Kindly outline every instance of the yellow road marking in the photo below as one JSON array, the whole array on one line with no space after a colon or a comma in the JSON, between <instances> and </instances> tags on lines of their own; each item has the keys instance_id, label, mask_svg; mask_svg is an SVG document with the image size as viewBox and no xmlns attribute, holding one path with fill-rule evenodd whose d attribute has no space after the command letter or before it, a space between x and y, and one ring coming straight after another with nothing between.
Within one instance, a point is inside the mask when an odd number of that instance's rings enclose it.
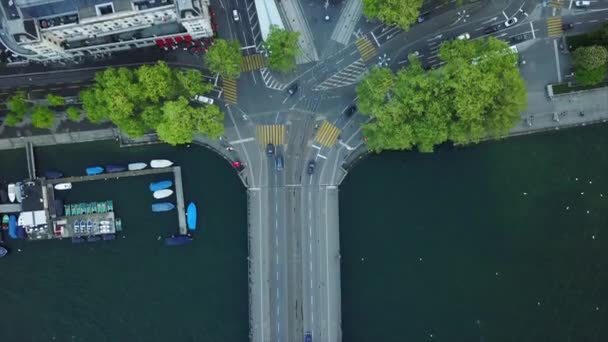
<instances>
[{"instance_id":1,"label":"yellow road marking","mask_svg":"<svg viewBox=\"0 0 608 342\"><path fill-rule=\"evenodd\" d=\"M271 143L275 145L283 145L285 142L286 129L285 125L257 125L256 128L256 136L259 142L262 146L266 146L267 144Z\"/></svg>"},{"instance_id":2,"label":"yellow road marking","mask_svg":"<svg viewBox=\"0 0 608 342\"><path fill-rule=\"evenodd\" d=\"M359 50L360 54L364 61L367 61L376 55L377 51L375 47L371 41L366 37L360 37L356 42L357 49Z\"/></svg>"},{"instance_id":3,"label":"yellow road marking","mask_svg":"<svg viewBox=\"0 0 608 342\"><path fill-rule=\"evenodd\" d=\"M238 103L237 102L237 85L236 80L232 79L223 79L222 83L223 85L222 87L225 101L234 104Z\"/></svg>"},{"instance_id":4,"label":"yellow road marking","mask_svg":"<svg viewBox=\"0 0 608 342\"><path fill-rule=\"evenodd\" d=\"M321 144L329 147L335 144L336 140L339 135L341 131L339 128L333 125L327 121L324 121L321 126L317 132L314 140Z\"/></svg>"}]
</instances>

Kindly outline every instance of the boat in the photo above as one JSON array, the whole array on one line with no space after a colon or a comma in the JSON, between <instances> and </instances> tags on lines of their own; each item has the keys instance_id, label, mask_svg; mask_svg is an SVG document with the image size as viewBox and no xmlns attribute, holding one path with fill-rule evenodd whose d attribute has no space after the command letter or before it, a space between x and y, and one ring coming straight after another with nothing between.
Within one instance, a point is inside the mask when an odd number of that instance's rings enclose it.
<instances>
[{"instance_id":1,"label":"boat","mask_svg":"<svg viewBox=\"0 0 608 342\"><path fill-rule=\"evenodd\" d=\"M196 228L197 214L197 209L196 205L192 202L190 202L187 207L187 214L186 212L187 218L187 225L189 230L195 230Z\"/></svg>"},{"instance_id":2,"label":"boat","mask_svg":"<svg viewBox=\"0 0 608 342\"><path fill-rule=\"evenodd\" d=\"M175 206L173 203L169 202L163 202L159 203L155 203L151 205L152 212L164 212L172 210L176 207Z\"/></svg>"},{"instance_id":3,"label":"boat","mask_svg":"<svg viewBox=\"0 0 608 342\"><path fill-rule=\"evenodd\" d=\"M191 236L185 235L172 235L172 236L165 238L165 245L170 246L184 245L189 244L192 240Z\"/></svg>"},{"instance_id":4,"label":"boat","mask_svg":"<svg viewBox=\"0 0 608 342\"><path fill-rule=\"evenodd\" d=\"M15 184L11 183L12 184L8 184L8 195L10 202L14 202L16 198L15 189Z\"/></svg>"},{"instance_id":5,"label":"boat","mask_svg":"<svg viewBox=\"0 0 608 342\"><path fill-rule=\"evenodd\" d=\"M4 215L2 218L2 230L8 230L9 222L9 217L8 215Z\"/></svg>"},{"instance_id":6,"label":"boat","mask_svg":"<svg viewBox=\"0 0 608 342\"><path fill-rule=\"evenodd\" d=\"M163 181L155 182L150 183L149 188L152 192L169 188L172 186L172 181L166 180Z\"/></svg>"},{"instance_id":7,"label":"boat","mask_svg":"<svg viewBox=\"0 0 608 342\"><path fill-rule=\"evenodd\" d=\"M5 203L9 201L8 196L8 194L6 190L2 189L0 189L0 203Z\"/></svg>"},{"instance_id":8,"label":"boat","mask_svg":"<svg viewBox=\"0 0 608 342\"><path fill-rule=\"evenodd\" d=\"M97 166L94 166L86 168L86 174L89 175L95 175L103 173L104 171L103 167Z\"/></svg>"},{"instance_id":9,"label":"boat","mask_svg":"<svg viewBox=\"0 0 608 342\"><path fill-rule=\"evenodd\" d=\"M1 258L8 254L8 253L7 249L1 246L0 247L0 258Z\"/></svg>"},{"instance_id":10,"label":"boat","mask_svg":"<svg viewBox=\"0 0 608 342\"><path fill-rule=\"evenodd\" d=\"M173 193L173 191L169 189L164 189L162 190L158 190L153 192L153 197L156 199L161 199L166 198L172 195Z\"/></svg>"},{"instance_id":11,"label":"boat","mask_svg":"<svg viewBox=\"0 0 608 342\"><path fill-rule=\"evenodd\" d=\"M23 198L23 186L21 182L17 182L16 184L15 182L15 193L16 201L20 203L22 202Z\"/></svg>"},{"instance_id":12,"label":"boat","mask_svg":"<svg viewBox=\"0 0 608 342\"><path fill-rule=\"evenodd\" d=\"M146 163L138 162L136 163L129 163L127 167L129 171L141 170L146 168L147 166L147 164Z\"/></svg>"},{"instance_id":13,"label":"boat","mask_svg":"<svg viewBox=\"0 0 608 342\"><path fill-rule=\"evenodd\" d=\"M107 241L111 240L115 240L116 236L113 234L106 234L102 235L103 240Z\"/></svg>"},{"instance_id":14,"label":"boat","mask_svg":"<svg viewBox=\"0 0 608 342\"><path fill-rule=\"evenodd\" d=\"M72 238L72 243L82 243L86 241L83 237L77 236L73 237Z\"/></svg>"},{"instance_id":15,"label":"boat","mask_svg":"<svg viewBox=\"0 0 608 342\"><path fill-rule=\"evenodd\" d=\"M105 169L109 173L121 172L127 170L127 167L123 165L107 165Z\"/></svg>"},{"instance_id":16,"label":"boat","mask_svg":"<svg viewBox=\"0 0 608 342\"><path fill-rule=\"evenodd\" d=\"M25 229L21 226L17 226L16 232L17 234L17 238L20 239L25 239L26 235Z\"/></svg>"},{"instance_id":17,"label":"boat","mask_svg":"<svg viewBox=\"0 0 608 342\"><path fill-rule=\"evenodd\" d=\"M172 161L164 159L156 159L158 160L153 160L150 162L150 166L153 168L163 168L171 166L173 163Z\"/></svg>"},{"instance_id":18,"label":"boat","mask_svg":"<svg viewBox=\"0 0 608 342\"><path fill-rule=\"evenodd\" d=\"M44 174L47 179L55 179L63 177L63 173L59 172L60 171L48 170L50 171L46 171Z\"/></svg>"},{"instance_id":19,"label":"boat","mask_svg":"<svg viewBox=\"0 0 608 342\"><path fill-rule=\"evenodd\" d=\"M9 220L9 236L14 239L16 239L18 238L17 233L17 219L14 215L10 215Z\"/></svg>"},{"instance_id":20,"label":"boat","mask_svg":"<svg viewBox=\"0 0 608 342\"><path fill-rule=\"evenodd\" d=\"M97 235L91 235L93 236L88 236L87 238L87 242L93 242L101 240L101 237Z\"/></svg>"},{"instance_id":21,"label":"boat","mask_svg":"<svg viewBox=\"0 0 608 342\"><path fill-rule=\"evenodd\" d=\"M59 183L54 186L54 188L57 190L68 190L72 188L72 183Z\"/></svg>"}]
</instances>

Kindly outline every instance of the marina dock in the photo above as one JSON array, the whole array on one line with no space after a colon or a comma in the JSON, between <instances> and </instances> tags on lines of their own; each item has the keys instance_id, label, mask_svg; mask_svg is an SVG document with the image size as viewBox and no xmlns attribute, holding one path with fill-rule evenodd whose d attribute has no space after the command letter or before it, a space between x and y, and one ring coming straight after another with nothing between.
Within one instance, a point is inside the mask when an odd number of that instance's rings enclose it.
<instances>
[{"instance_id":1,"label":"marina dock","mask_svg":"<svg viewBox=\"0 0 608 342\"><path fill-rule=\"evenodd\" d=\"M185 211L185 205L183 195L183 190L181 172L181 167L177 166L172 167L174 175L175 185L176 204L177 204L178 217L179 231L181 235L187 234L186 218Z\"/></svg>"}]
</instances>

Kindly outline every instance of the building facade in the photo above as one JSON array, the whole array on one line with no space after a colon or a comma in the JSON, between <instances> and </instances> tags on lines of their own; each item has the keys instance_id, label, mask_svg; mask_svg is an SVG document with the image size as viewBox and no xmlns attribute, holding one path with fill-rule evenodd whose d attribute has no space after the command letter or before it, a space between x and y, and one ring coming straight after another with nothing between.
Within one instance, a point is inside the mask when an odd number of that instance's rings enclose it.
<instances>
[{"instance_id":1,"label":"building facade","mask_svg":"<svg viewBox=\"0 0 608 342\"><path fill-rule=\"evenodd\" d=\"M214 36L209 9L209 0L0 0L2 4L2 30L0 38L7 48L15 53L28 59L41 62L67 59L106 54L116 51L132 49L153 45L160 40L186 37L187 41Z\"/></svg>"}]
</instances>

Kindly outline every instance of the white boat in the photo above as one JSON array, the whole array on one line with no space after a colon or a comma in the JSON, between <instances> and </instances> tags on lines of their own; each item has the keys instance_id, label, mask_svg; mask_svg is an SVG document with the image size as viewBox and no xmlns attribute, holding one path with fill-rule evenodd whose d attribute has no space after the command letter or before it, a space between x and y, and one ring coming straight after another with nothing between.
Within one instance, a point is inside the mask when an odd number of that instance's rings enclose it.
<instances>
[{"instance_id":1,"label":"white boat","mask_svg":"<svg viewBox=\"0 0 608 342\"><path fill-rule=\"evenodd\" d=\"M10 202L14 202L16 197L15 192L15 184L11 183L12 184L8 184L8 195Z\"/></svg>"},{"instance_id":2,"label":"white boat","mask_svg":"<svg viewBox=\"0 0 608 342\"><path fill-rule=\"evenodd\" d=\"M57 190L68 190L72 188L72 183L59 183L54 186L54 188Z\"/></svg>"},{"instance_id":3,"label":"white boat","mask_svg":"<svg viewBox=\"0 0 608 342\"><path fill-rule=\"evenodd\" d=\"M170 196L173 194L173 190L168 189L164 189L162 190L158 190L153 193L153 197L156 199L162 199Z\"/></svg>"},{"instance_id":4,"label":"white boat","mask_svg":"<svg viewBox=\"0 0 608 342\"><path fill-rule=\"evenodd\" d=\"M129 171L140 170L145 169L147 166L147 164L142 162L137 162L139 163L132 163L128 164L128 169Z\"/></svg>"},{"instance_id":5,"label":"white boat","mask_svg":"<svg viewBox=\"0 0 608 342\"><path fill-rule=\"evenodd\" d=\"M153 168L163 168L171 166L173 163L172 161L163 159L158 159L160 160L153 160L150 162L150 166Z\"/></svg>"}]
</instances>

